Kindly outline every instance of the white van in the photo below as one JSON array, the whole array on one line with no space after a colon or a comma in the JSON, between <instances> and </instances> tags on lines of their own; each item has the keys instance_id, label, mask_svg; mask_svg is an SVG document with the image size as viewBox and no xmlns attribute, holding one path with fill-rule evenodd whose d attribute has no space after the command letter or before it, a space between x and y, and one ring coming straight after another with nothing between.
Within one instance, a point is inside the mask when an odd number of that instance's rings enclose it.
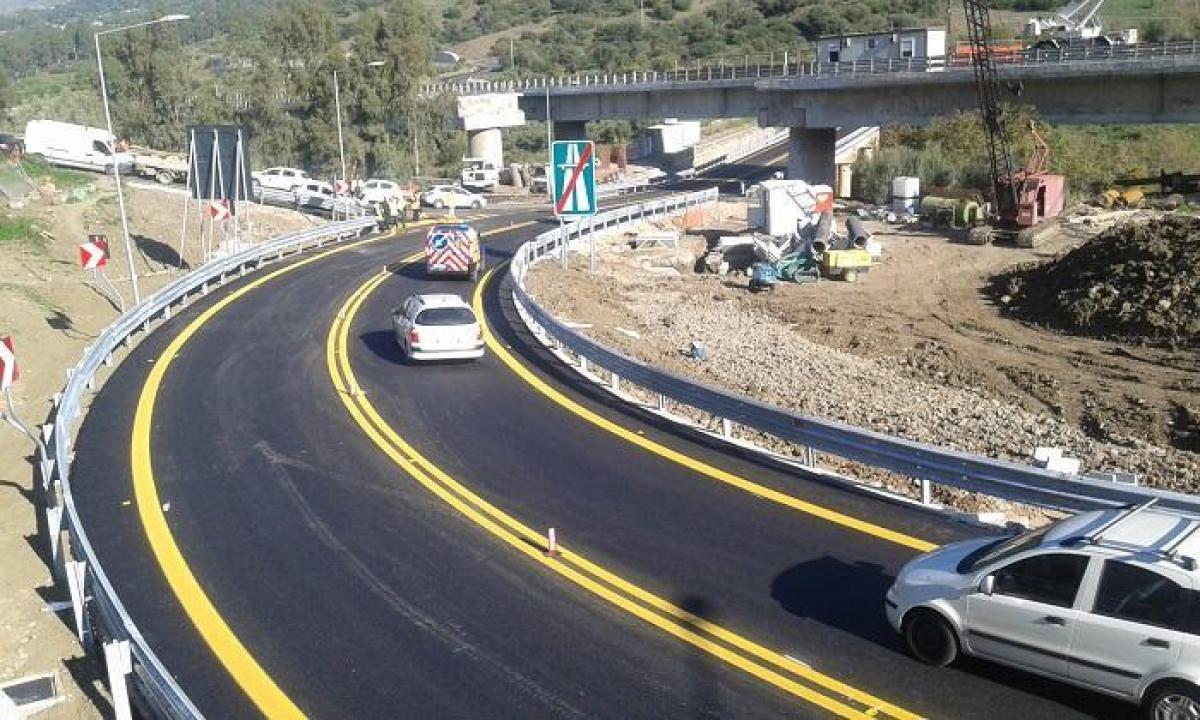
<instances>
[{"instance_id":1,"label":"white van","mask_svg":"<svg viewBox=\"0 0 1200 720\"><path fill-rule=\"evenodd\" d=\"M110 172L115 158L119 170L123 173L133 172L134 157L128 152L113 152L113 139L108 130L49 120L34 120L27 123L25 135L25 151L27 156L41 156L48 162L55 165L93 171Z\"/></svg>"}]
</instances>

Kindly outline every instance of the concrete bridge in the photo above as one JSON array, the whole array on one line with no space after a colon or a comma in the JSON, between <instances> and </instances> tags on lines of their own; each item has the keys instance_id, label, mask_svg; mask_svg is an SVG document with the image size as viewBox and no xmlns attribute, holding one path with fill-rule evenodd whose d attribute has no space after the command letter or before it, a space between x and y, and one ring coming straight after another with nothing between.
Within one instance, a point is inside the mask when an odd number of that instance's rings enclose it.
<instances>
[{"instance_id":1,"label":"concrete bridge","mask_svg":"<svg viewBox=\"0 0 1200 720\"><path fill-rule=\"evenodd\" d=\"M546 120L547 107L558 138L582 138L586 121L612 119L753 117L763 126L791 127L789 174L815 182L833 183L836 128L894 124L923 124L936 117L976 107L973 67L944 59L911 58L840 63L786 62L750 65L702 63L667 72L586 73L573 76L433 84L425 92L459 95L461 121L470 134L492 121L463 111L468 96L511 95L522 119ZM999 65L999 77L1008 85L1015 103L1034 106L1048 122L1066 124L1200 123L1200 43L1186 42L1056 50L1030 50Z\"/></svg>"}]
</instances>

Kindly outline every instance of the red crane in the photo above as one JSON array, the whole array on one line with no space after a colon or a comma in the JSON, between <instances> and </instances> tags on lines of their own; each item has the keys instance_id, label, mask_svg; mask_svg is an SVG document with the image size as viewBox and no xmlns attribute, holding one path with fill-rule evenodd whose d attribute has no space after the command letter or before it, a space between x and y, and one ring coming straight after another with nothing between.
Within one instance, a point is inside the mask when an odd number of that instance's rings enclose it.
<instances>
[{"instance_id":1,"label":"red crane","mask_svg":"<svg viewBox=\"0 0 1200 720\"><path fill-rule=\"evenodd\" d=\"M993 190L994 220L992 225L971 229L967 241L977 244L985 244L993 240L1007 240L1023 247L1032 247L1041 233L1049 227L1047 221L1061 214L1065 203L1066 185L1065 176L1045 173L1050 149L1031 120L1028 128L1035 147L1021 171L1015 170L1001 99L1004 86L998 78L993 50L990 10L987 0L963 0L980 112L987 141Z\"/></svg>"}]
</instances>

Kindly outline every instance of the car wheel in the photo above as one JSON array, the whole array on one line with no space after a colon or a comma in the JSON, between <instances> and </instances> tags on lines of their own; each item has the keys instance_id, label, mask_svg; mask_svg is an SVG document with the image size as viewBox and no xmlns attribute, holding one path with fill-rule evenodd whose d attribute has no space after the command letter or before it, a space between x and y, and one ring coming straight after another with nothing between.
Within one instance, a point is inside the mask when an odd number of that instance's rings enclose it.
<instances>
[{"instance_id":1,"label":"car wheel","mask_svg":"<svg viewBox=\"0 0 1200 720\"><path fill-rule=\"evenodd\" d=\"M1186 682L1172 682L1160 686L1147 695L1143 708L1143 716L1149 720L1173 720L1200 717L1200 688Z\"/></svg>"},{"instance_id":2,"label":"car wheel","mask_svg":"<svg viewBox=\"0 0 1200 720\"><path fill-rule=\"evenodd\" d=\"M472 204L472 208L477 210L482 209L483 205L482 201L479 200L475 200Z\"/></svg>"},{"instance_id":3,"label":"car wheel","mask_svg":"<svg viewBox=\"0 0 1200 720\"><path fill-rule=\"evenodd\" d=\"M905 619L903 626L903 635L910 653L921 662L938 667L944 667L954 662L959 652L958 643L954 631L946 620L939 613L925 609L918 609L911 612Z\"/></svg>"}]
</instances>

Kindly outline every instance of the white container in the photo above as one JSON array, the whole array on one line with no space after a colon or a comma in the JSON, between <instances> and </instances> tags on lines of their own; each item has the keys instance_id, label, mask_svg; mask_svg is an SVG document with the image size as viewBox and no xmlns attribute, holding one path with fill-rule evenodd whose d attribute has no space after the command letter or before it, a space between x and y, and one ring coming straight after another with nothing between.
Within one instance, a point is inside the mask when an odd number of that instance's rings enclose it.
<instances>
[{"instance_id":1,"label":"white container","mask_svg":"<svg viewBox=\"0 0 1200 720\"><path fill-rule=\"evenodd\" d=\"M912 214L917 212L918 200L916 197L909 197L907 198L897 197L892 198L891 211L900 214Z\"/></svg>"},{"instance_id":2,"label":"white container","mask_svg":"<svg viewBox=\"0 0 1200 720\"><path fill-rule=\"evenodd\" d=\"M918 177L906 177L902 176L893 179L891 196L894 198L917 198L920 193L920 182Z\"/></svg>"},{"instance_id":3,"label":"white container","mask_svg":"<svg viewBox=\"0 0 1200 720\"><path fill-rule=\"evenodd\" d=\"M883 250L883 246L880 240L873 238L869 238L866 242L865 250L873 260L879 260L882 256Z\"/></svg>"}]
</instances>

